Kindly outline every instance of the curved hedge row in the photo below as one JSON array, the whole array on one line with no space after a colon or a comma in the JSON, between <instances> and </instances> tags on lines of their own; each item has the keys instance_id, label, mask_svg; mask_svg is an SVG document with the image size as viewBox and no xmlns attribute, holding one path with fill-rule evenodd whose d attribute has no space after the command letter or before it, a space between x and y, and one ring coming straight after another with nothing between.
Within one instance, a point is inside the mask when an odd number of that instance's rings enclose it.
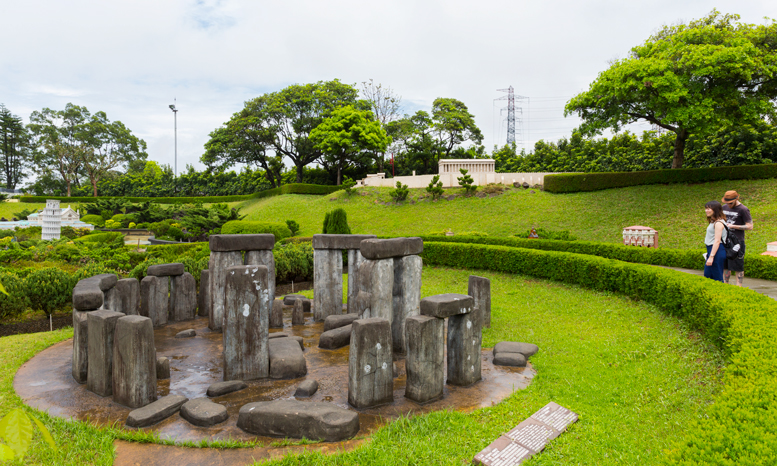
<instances>
[{"instance_id":1,"label":"curved hedge row","mask_svg":"<svg viewBox=\"0 0 777 466\"><path fill-rule=\"evenodd\" d=\"M520 274L575 284L594 289L612 291L655 304L668 313L682 318L693 326L703 330L708 338L724 350L728 356L723 388L707 411L707 416L687 426L685 438L675 442L675 447L666 452L664 464L702 465L717 464L733 465L738 464L771 465L777 462L777 302L752 290L735 287L692 275L646 265L626 263L594 256L487 245L426 242L422 255L424 263L470 269L481 269Z\"/></svg>"},{"instance_id":2,"label":"curved hedge row","mask_svg":"<svg viewBox=\"0 0 777 466\"><path fill-rule=\"evenodd\" d=\"M280 187L267 190L248 195L218 196L186 197L128 197L122 198L134 203L149 202L164 204L186 204L199 202L208 203L218 203L235 202L258 198L262 198L285 194L304 194L323 195L330 194L341 189L343 186L319 185L305 184L299 183L297 184L288 184ZM74 197L52 196L20 196L20 202L33 203L43 203L49 199L74 202L95 202L100 199L113 199L116 197Z\"/></svg>"},{"instance_id":3,"label":"curved hedge row","mask_svg":"<svg viewBox=\"0 0 777 466\"><path fill-rule=\"evenodd\" d=\"M678 183L696 183L725 180L777 178L777 164L763 164L705 168L658 170L626 172L592 173L570 173L545 175L543 190L554 193L567 193L599 190L640 185Z\"/></svg>"},{"instance_id":4,"label":"curved hedge row","mask_svg":"<svg viewBox=\"0 0 777 466\"><path fill-rule=\"evenodd\" d=\"M636 247L610 243L579 241L538 240L532 239L506 237L440 236L422 236L424 242L476 243L553 251L569 252L603 257L627 262L702 270L704 265L702 257L703 249L669 249ZM746 254L746 277L777 281L777 258L755 254Z\"/></svg>"}]
</instances>

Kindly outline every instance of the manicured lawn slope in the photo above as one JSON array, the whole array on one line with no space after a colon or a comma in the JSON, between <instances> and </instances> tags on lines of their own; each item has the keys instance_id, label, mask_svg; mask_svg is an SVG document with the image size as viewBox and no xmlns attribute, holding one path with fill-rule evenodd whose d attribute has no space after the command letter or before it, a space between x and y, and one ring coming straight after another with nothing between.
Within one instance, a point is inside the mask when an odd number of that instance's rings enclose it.
<instances>
[{"instance_id":1,"label":"manicured lawn slope","mask_svg":"<svg viewBox=\"0 0 777 466\"><path fill-rule=\"evenodd\" d=\"M633 225L646 225L659 230L659 247L682 248L702 248L705 223L703 207L708 200L720 200L726 190L735 189L740 193L744 204L750 208L754 218L755 230L747 233L748 251L765 251L767 242L777 241L777 182L773 180L751 181L717 182L692 185L656 185L613 189L589 193L552 194L536 190L511 189L502 195L490 198L458 198L451 200L410 202L427 193L423 190L411 190L410 201L400 205L385 205L378 203L391 201L388 188L362 188L358 190L367 194L348 197L343 191L324 196L288 195L231 204L243 207L242 213L247 215L247 220L272 221L296 220L302 228L300 235L307 236L321 232L324 214L340 206L347 211L349 223L354 233L396 236L435 233L450 229L455 233L482 232L492 236L507 236L536 227L554 230L570 230L583 241L622 242L622 227ZM446 195L460 191L456 189L446 191Z\"/></svg>"}]
</instances>

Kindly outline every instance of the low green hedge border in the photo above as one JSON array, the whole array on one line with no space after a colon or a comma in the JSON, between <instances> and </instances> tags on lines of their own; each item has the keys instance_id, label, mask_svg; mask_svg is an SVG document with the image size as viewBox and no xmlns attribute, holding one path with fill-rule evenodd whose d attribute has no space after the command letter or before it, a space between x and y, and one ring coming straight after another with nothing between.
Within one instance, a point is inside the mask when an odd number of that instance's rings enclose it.
<instances>
[{"instance_id":1,"label":"low green hedge border","mask_svg":"<svg viewBox=\"0 0 777 466\"><path fill-rule=\"evenodd\" d=\"M571 283L598 290L613 291L654 304L668 313L682 318L693 326L703 330L708 338L724 350L729 358L722 390L707 410L707 416L687 426L685 438L676 440L673 448L665 452L664 464L701 465L717 464L724 465L744 464L763 465L777 464L777 336L777 302L752 290L734 287L701 277L641 264L632 264L595 256L489 245L425 242L422 256L425 264L513 273Z\"/></svg>"},{"instance_id":2,"label":"low green hedge border","mask_svg":"<svg viewBox=\"0 0 777 466\"><path fill-rule=\"evenodd\" d=\"M284 185L280 187L267 190L248 195L218 196L188 197L128 197L122 198L134 203L149 202L164 204L187 204L199 202L206 203L220 203L244 201L251 199L262 198L285 194L303 194L328 195L343 188L339 186L303 184L302 183ZM75 202L95 202L99 199L113 199L117 197L73 197L51 196L20 196L20 202L31 203L43 203L48 199Z\"/></svg>"},{"instance_id":3,"label":"low green hedge border","mask_svg":"<svg viewBox=\"0 0 777 466\"><path fill-rule=\"evenodd\" d=\"M650 248L621 245L610 243L579 241L561 241L557 240L493 237L455 236L421 236L425 243L430 241L435 242L470 243L485 244L544 250L576 253L603 257L627 262L702 270L705 265L701 254L705 252L702 248L697 250ZM746 277L777 281L777 258L755 254L746 254Z\"/></svg>"},{"instance_id":4,"label":"low green hedge border","mask_svg":"<svg viewBox=\"0 0 777 466\"><path fill-rule=\"evenodd\" d=\"M678 183L695 183L726 180L777 178L777 164L764 164L760 165L750 165L704 168L662 170L623 172L595 173L572 173L545 175L543 190L554 193L568 193L599 190L640 185Z\"/></svg>"},{"instance_id":5,"label":"low green hedge border","mask_svg":"<svg viewBox=\"0 0 777 466\"><path fill-rule=\"evenodd\" d=\"M256 221L234 220L225 223L221 229L221 234L266 234L270 233L274 234L276 242L292 236L290 229L283 223L264 222Z\"/></svg>"}]
</instances>

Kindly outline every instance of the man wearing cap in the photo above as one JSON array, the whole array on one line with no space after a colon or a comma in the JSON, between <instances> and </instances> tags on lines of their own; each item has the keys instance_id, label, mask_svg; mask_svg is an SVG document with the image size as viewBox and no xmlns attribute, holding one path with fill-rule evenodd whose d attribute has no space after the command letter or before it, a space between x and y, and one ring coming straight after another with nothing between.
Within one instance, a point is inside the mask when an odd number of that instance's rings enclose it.
<instances>
[{"instance_id":1,"label":"man wearing cap","mask_svg":"<svg viewBox=\"0 0 777 466\"><path fill-rule=\"evenodd\" d=\"M726 216L726 224L733 234L737 236L743 246L735 259L727 259L723 277L725 283L729 283L732 270L736 273L737 286L743 286L744 270L745 238L745 230L753 230L752 218L749 209L739 202L739 194L735 191L731 190L726 192L722 200L723 207L723 211Z\"/></svg>"}]
</instances>

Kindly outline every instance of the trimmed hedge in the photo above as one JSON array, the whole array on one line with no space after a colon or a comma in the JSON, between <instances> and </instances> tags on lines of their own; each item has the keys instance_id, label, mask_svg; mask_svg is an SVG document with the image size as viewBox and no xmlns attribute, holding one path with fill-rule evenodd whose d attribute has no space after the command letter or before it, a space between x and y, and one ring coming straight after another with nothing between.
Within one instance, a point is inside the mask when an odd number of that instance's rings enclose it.
<instances>
[{"instance_id":1,"label":"trimmed hedge","mask_svg":"<svg viewBox=\"0 0 777 466\"><path fill-rule=\"evenodd\" d=\"M421 236L425 242L472 243L507 246L520 248L567 252L604 257L627 262L702 270L705 266L701 255L705 250L647 248L608 243L580 241L569 241L496 237L452 236ZM777 258L753 253L746 255L746 277L777 281Z\"/></svg>"},{"instance_id":2,"label":"trimmed hedge","mask_svg":"<svg viewBox=\"0 0 777 466\"><path fill-rule=\"evenodd\" d=\"M285 224L268 222L248 221L234 220L225 223L221 229L221 234L254 234L271 233L275 235L276 242L292 236L290 230Z\"/></svg>"},{"instance_id":3,"label":"trimmed hedge","mask_svg":"<svg viewBox=\"0 0 777 466\"><path fill-rule=\"evenodd\" d=\"M751 290L727 285L701 277L646 265L629 263L587 255L486 245L426 242L422 256L425 264L513 273L570 283L598 290L612 291L649 302L699 328L728 355L729 363L726 368L723 387L707 410L707 416L685 426L685 438L676 440L672 449L667 451L663 463L687 465L732 464L777 465L777 330L777 301Z\"/></svg>"},{"instance_id":4,"label":"trimmed hedge","mask_svg":"<svg viewBox=\"0 0 777 466\"><path fill-rule=\"evenodd\" d=\"M721 167L624 172L594 173L573 173L545 175L543 190L554 193L569 193L585 191L591 191L640 185L678 183L695 183L726 180L755 179L762 179L777 178L777 164L764 164L760 165L748 165Z\"/></svg>"},{"instance_id":5,"label":"trimmed hedge","mask_svg":"<svg viewBox=\"0 0 777 466\"><path fill-rule=\"evenodd\" d=\"M164 204L192 204L197 202L208 203L219 203L236 202L285 194L302 194L325 195L343 189L342 186L321 185L299 184L289 184L248 195L218 196L188 197L121 197L133 203L150 202ZM108 196L104 197L74 197L52 196L20 196L20 202L31 203L44 203L49 199L76 202L95 202L100 199L116 199L117 197Z\"/></svg>"}]
</instances>

